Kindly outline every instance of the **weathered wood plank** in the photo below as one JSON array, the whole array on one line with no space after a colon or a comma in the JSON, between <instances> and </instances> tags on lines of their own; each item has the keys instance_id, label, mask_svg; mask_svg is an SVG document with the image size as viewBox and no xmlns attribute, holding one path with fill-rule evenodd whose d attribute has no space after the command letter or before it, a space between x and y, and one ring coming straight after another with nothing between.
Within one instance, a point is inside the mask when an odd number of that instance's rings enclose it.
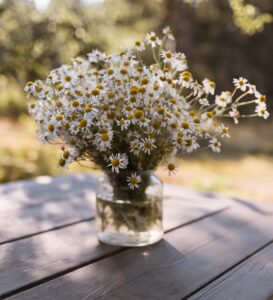
<instances>
[{"instance_id":1,"label":"weathered wood plank","mask_svg":"<svg viewBox=\"0 0 273 300\"><path fill-rule=\"evenodd\" d=\"M95 224L92 222L84 222L71 226L48 232L14 242L0 245L0 295L40 280L44 278L97 259L108 254L116 252L120 248L114 247L108 247L103 245L99 245L95 233ZM216 212L224 208L223 203L206 203L193 205L185 201L171 199L164 202L164 228L168 230Z\"/></svg>"},{"instance_id":2,"label":"weathered wood plank","mask_svg":"<svg viewBox=\"0 0 273 300\"><path fill-rule=\"evenodd\" d=\"M65 275L11 297L11 299L30 300L40 298L45 300L58 299L74 300L79 299L94 299L98 297L102 299L180 299L187 296L255 251L273 239L273 233L271 229L273 225L272 215L260 214L254 209L255 204L252 208L242 205L239 209L238 205L235 207L185 227L179 228L167 234L164 241L146 248L129 249L69 273Z\"/></svg>"},{"instance_id":3,"label":"weathered wood plank","mask_svg":"<svg viewBox=\"0 0 273 300\"><path fill-rule=\"evenodd\" d=\"M62 176L54 177L40 177L35 180L18 182L2 185L0 185L0 244L50 229L93 217L95 214L94 204L95 196L94 189L96 177L84 174L77 174L75 175Z\"/></svg>"},{"instance_id":4,"label":"weathered wood plank","mask_svg":"<svg viewBox=\"0 0 273 300\"><path fill-rule=\"evenodd\" d=\"M236 267L218 279L190 298L192 300L201 299L220 300L218 299L235 300L240 300L244 299L251 300L266 300L273 299L273 244L271 244Z\"/></svg>"}]
</instances>

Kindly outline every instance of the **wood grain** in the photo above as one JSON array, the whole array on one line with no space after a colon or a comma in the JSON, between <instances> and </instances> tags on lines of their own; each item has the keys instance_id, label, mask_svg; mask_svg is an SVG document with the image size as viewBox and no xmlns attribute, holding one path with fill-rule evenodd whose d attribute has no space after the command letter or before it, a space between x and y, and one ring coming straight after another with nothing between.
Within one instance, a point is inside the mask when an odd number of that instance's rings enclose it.
<instances>
[{"instance_id":1,"label":"wood grain","mask_svg":"<svg viewBox=\"0 0 273 300\"><path fill-rule=\"evenodd\" d=\"M190 298L191 300L204 299L217 300L221 299L232 300L240 300L244 299L253 300L273 300L273 244L271 244L236 267L228 272L217 280L212 283Z\"/></svg>"},{"instance_id":2,"label":"wood grain","mask_svg":"<svg viewBox=\"0 0 273 300\"><path fill-rule=\"evenodd\" d=\"M236 203L233 207L220 213L170 232L166 236L164 241L150 247L134 249L129 249L101 260L13 296L11 299L31 300L39 298L51 300L53 296L57 299L73 300L78 299L152 299L181 299L186 297L253 253L273 239L273 233L271 229L273 225L272 215L260 212L258 213L254 206L248 206Z\"/></svg>"},{"instance_id":3,"label":"wood grain","mask_svg":"<svg viewBox=\"0 0 273 300\"><path fill-rule=\"evenodd\" d=\"M35 180L37 181L25 181L4 185L0 185L0 244L16 239L20 238L57 227L89 218L94 217L95 213L94 205L95 199L94 187L96 178L88 175L78 174L79 175L61 176L52 179L51 177L42 177Z\"/></svg>"},{"instance_id":4,"label":"wood grain","mask_svg":"<svg viewBox=\"0 0 273 300\"><path fill-rule=\"evenodd\" d=\"M41 280L46 277L52 276L64 271L98 259L104 256L115 252L120 248L114 247L109 247L98 243L95 232L95 223L91 221L77 224L48 232L6 244L0 245L0 295ZM172 199L164 201L164 210L165 214L164 221L164 226L167 231L182 225L211 214L223 209L222 203L202 203L190 204L189 202ZM64 215L66 213L64 205ZM36 222L40 222L37 218Z\"/></svg>"}]
</instances>

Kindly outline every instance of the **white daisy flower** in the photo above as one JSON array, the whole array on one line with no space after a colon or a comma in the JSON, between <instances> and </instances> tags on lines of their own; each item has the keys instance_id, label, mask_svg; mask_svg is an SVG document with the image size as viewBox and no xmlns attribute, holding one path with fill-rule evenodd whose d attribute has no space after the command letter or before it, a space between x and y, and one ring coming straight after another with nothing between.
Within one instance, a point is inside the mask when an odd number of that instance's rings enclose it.
<instances>
[{"instance_id":1,"label":"white daisy flower","mask_svg":"<svg viewBox=\"0 0 273 300\"><path fill-rule=\"evenodd\" d=\"M196 141L194 138L187 138L184 143L183 149L188 153L194 152L193 151L198 149L200 146Z\"/></svg>"},{"instance_id":2,"label":"white daisy flower","mask_svg":"<svg viewBox=\"0 0 273 300\"><path fill-rule=\"evenodd\" d=\"M142 139L141 144L141 149L146 153L150 155L152 150L155 148L156 148L155 141L155 140L148 137L149 138L146 138Z\"/></svg>"},{"instance_id":3,"label":"white daisy flower","mask_svg":"<svg viewBox=\"0 0 273 300\"><path fill-rule=\"evenodd\" d=\"M145 44L143 42L137 41L136 41L134 45L134 47L137 51L141 52L145 50Z\"/></svg>"},{"instance_id":4,"label":"white daisy flower","mask_svg":"<svg viewBox=\"0 0 273 300\"><path fill-rule=\"evenodd\" d=\"M225 107L232 102L232 100L231 93L227 91L226 92L222 92L221 94L216 96L215 101L216 105L220 107Z\"/></svg>"},{"instance_id":5,"label":"white daisy flower","mask_svg":"<svg viewBox=\"0 0 273 300\"><path fill-rule=\"evenodd\" d=\"M142 181L141 177L138 175L136 174L138 173L132 173L130 177L129 175L127 178L128 185L130 189L134 190L135 188L139 188L139 183L143 182Z\"/></svg>"},{"instance_id":6,"label":"white daisy flower","mask_svg":"<svg viewBox=\"0 0 273 300\"><path fill-rule=\"evenodd\" d=\"M161 50L161 51L160 55L164 63L172 63L174 59L173 53L172 55L171 51L169 51Z\"/></svg>"},{"instance_id":7,"label":"white daisy flower","mask_svg":"<svg viewBox=\"0 0 273 300\"><path fill-rule=\"evenodd\" d=\"M162 43L162 42L156 35L154 32L150 32L152 33L148 33L146 36L145 40L148 45L151 45L152 48L154 48L158 45L161 45Z\"/></svg>"},{"instance_id":8,"label":"white daisy flower","mask_svg":"<svg viewBox=\"0 0 273 300\"><path fill-rule=\"evenodd\" d=\"M172 162L168 162L165 166L165 171L168 171L168 174L169 176L174 175L177 173L177 169L176 165Z\"/></svg>"},{"instance_id":9,"label":"white daisy flower","mask_svg":"<svg viewBox=\"0 0 273 300\"><path fill-rule=\"evenodd\" d=\"M212 150L213 152L220 153L221 151L221 142L217 140L217 138L216 137L212 138L209 142L209 146Z\"/></svg>"},{"instance_id":10,"label":"white daisy flower","mask_svg":"<svg viewBox=\"0 0 273 300\"><path fill-rule=\"evenodd\" d=\"M119 154L111 154L109 158L110 163L106 166L111 167L113 173L114 172L119 173L119 169L125 169L127 167L128 163L128 159L127 155L123 153L124 154L117 153Z\"/></svg>"},{"instance_id":11,"label":"white daisy flower","mask_svg":"<svg viewBox=\"0 0 273 300\"><path fill-rule=\"evenodd\" d=\"M245 92L248 87L248 83L247 79L246 79L242 77L241 77L238 79L234 78L233 81L234 86L238 89L244 92Z\"/></svg>"},{"instance_id":12,"label":"white daisy flower","mask_svg":"<svg viewBox=\"0 0 273 300\"><path fill-rule=\"evenodd\" d=\"M111 131L103 130L102 133L97 133L95 138L94 143L97 147L98 150L103 151L104 151L111 148L111 144L113 137L113 132Z\"/></svg>"},{"instance_id":13,"label":"white daisy flower","mask_svg":"<svg viewBox=\"0 0 273 300\"><path fill-rule=\"evenodd\" d=\"M190 88L193 81L192 74L190 72L186 71L185 71L181 73L179 77L178 82L180 84L184 87L186 88Z\"/></svg>"},{"instance_id":14,"label":"white daisy flower","mask_svg":"<svg viewBox=\"0 0 273 300\"><path fill-rule=\"evenodd\" d=\"M119 120L117 120L117 125L120 126L121 130L124 131L122 130L127 130L130 124L130 121L123 118Z\"/></svg>"},{"instance_id":15,"label":"white daisy flower","mask_svg":"<svg viewBox=\"0 0 273 300\"><path fill-rule=\"evenodd\" d=\"M202 82L204 90L204 91L206 94L210 94L213 95L215 91L216 84L212 81L206 78L202 81Z\"/></svg>"},{"instance_id":16,"label":"white daisy flower","mask_svg":"<svg viewBox=\"0 0 273 300\"><path fill-rule=\"evenodd\" d=\"M268 119L268 118L270 115L268 111L267 110L266 104L264 103L259 103L256 108L255 111L259 117L263 117L264 119Z\"/></svg>"},{"instance_id":17,"label":"white daisy flower","mask_svg":"<svg viewBox=\"0 0 273 300\"><path fill-rule=\"evenodd\" d=\"M219 132L221 137L223 138L225 137L230 138L229 132L229 128L227 127L223 124L222 123L218 129L218 133Z\"/></svg>"},{"instance_id":18,"label":"white daisy flower","mask_svg":"<svg viewBox=\"0 0 273 300\"><path fill-rule=\"evenodd\" d=\"M255 101L257 104L266 103L266 99L267 100L265 95L263 95L258 92L255 93L256 101Z\"/></svg>"}]
</instances>

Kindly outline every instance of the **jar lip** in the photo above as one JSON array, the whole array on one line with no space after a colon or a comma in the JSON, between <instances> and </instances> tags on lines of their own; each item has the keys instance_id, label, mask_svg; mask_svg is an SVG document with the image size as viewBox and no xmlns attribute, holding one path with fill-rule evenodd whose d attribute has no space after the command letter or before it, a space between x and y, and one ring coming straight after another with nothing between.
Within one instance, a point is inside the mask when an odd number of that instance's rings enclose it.
<instances>
[{"instance_id":1,"label":"jar lip","mask_svg":"<svg viewBox=\"0 0 273 300\"><path fill-rule=\"evenodd\" d=\"M137 170L125 170L121 169L120 168L119 173L112 172L111 169L109 170L104 170L103 173L108 175L111 174L111 176L117 176L128 175L128 176L135 173L138 175L145 174L154 174L156 171L156 169L146 170L141 171Z\"/></svg>"}]
</instances>

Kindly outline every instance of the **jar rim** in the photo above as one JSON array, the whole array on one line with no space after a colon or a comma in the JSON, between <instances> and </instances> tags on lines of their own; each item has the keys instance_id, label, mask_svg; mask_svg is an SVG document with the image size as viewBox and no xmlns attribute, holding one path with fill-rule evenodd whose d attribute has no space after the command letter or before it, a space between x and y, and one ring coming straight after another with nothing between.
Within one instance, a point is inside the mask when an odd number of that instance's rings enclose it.
<instances>
[{"instance_id":1,"label":"jar rim","mask_svg":"<svg viewBox=\"0 0 273 300\"><path fill-rule=\"evenodd\" d=\"M109 170L103 170L103 173L109 175L107 174L111 174L113 176L126 175L130 175L136 173L137 175L146 174L152 174L156 172L156 169L146 170L141 171L133 170L126 170L120 169L119 172L120 173L112 172L110 168Z\"/></svg>"}]
</instances>

